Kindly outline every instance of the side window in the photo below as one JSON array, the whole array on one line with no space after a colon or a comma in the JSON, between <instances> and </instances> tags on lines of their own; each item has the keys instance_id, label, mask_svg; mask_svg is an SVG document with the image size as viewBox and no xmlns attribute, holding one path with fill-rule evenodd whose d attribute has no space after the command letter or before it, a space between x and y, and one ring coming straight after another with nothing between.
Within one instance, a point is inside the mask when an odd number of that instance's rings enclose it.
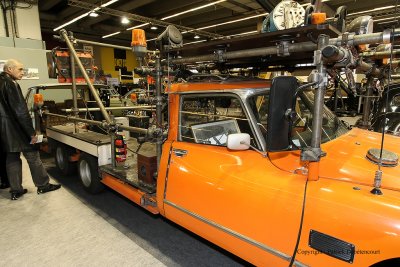
<instances>
[{"instance_id":1,"label":"side window","mask_svg":"<svg viewBox=\"0 0 400 267\"><path fill-rule=\"evenodd\" d=\"M252 139L252 145L254 145L254 137L248 120L242 107L240 99L233 95L192 95L188 96L184 96L181 103L180 118L180 140L182 141L203 144L222 146L226 146L227 136L233 133L249 133Z\"/></svg>"}]
</instances>

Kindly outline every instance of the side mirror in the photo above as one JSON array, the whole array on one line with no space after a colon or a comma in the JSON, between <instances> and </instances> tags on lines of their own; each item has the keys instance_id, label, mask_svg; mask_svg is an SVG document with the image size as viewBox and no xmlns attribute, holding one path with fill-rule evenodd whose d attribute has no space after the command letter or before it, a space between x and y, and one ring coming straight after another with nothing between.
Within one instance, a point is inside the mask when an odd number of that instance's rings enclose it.
<instances>
[{"instance_id":1,"label":"side mirror","mask_svg":"<svg viewBox=\"0 0 400 267\"><path fill-rule=\"evenodd\" d=\"M267 151L273 152L274 151L279 151L286 150L291 146L290 137L292 122L290 117L295 109L295 97L298 86L298 82L296 78L292 76L280 76L273 79L270 91L268 111L267 130Z\"/></svg>"},{"instance_id":2,"label":"side mirror","mask_svg":"<svg viewBox=\"0 0 400 267\"><path fill-rule=\"evenodd\" d=\"M227 140L227 145L228 149L235 150L245 150L249 149L250 145L250 135L246 133L237 133L235 134L229 134Z\"/></svg>"}]
</instances>

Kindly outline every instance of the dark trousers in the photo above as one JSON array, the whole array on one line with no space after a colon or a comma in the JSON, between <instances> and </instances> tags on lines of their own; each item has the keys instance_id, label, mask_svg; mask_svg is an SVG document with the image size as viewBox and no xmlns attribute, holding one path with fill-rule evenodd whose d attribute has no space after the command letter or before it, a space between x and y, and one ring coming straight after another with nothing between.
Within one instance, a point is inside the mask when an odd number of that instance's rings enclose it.
<instances>
[{"instance_id":1,"label":"dark trousers","mask_svg":"<svg viewBox=\"0 0 400 267\"><path fill-rule=\"evenodd\" d=\"M10 192L19 192L23 190L22 183L22 162L20 158L20 152L8 152L7 157L6 166L11 188ZM26 159L28 163L31 173L33 181L36 187L45 186L49 181L49 177L41 161L40 156L38 151L33 151L31 152L22 152Z\"/></svg>"},{"instance_id":2,"label":"dark trousers","mask_svg":"<svg viewBox=\"0 0 400 267\"><path fill-rule=\"evenodd\" d=\"M6 157L7 153L5 152L1 152L0 150L0 183L3 184L9 184L9 182L6 169Z\"/></svg>"}]
</instances>

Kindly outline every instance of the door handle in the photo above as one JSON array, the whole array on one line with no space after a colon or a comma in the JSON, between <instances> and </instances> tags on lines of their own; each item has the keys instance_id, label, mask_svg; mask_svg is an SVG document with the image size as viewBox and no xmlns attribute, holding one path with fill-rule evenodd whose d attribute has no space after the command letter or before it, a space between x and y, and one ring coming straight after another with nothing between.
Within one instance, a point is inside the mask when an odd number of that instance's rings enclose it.
<instances>
[{"instance_id":1,"label":"door handle","mask_svg":"<svg viewBox=\"0 0 400 267\"><path fill-rule=\"evenodd\" d=\"M174 154L178 157L182 157L186 155L187 155L188 151L187 150L179 149L173 149Z\"/></svg>"}]
</instances>

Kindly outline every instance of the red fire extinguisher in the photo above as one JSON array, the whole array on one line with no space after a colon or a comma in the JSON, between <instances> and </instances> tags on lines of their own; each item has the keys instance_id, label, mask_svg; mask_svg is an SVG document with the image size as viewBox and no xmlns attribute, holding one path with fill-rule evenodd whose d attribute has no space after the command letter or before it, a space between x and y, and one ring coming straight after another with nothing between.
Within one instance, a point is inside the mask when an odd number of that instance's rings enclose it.
<instances>
[{"instance_id":1,"label":"red fire extinguisher","mask_svg":"<svg viewBox=\"0 0 400 267\"><path fill-rule=\"evenodd\" d=\"M116 134L114 143L115 147L115 156L116 162L122 162L126 161L127 150L127 146L125 141L122 135L118 134Z\"/></svg>"}]
</instances>

